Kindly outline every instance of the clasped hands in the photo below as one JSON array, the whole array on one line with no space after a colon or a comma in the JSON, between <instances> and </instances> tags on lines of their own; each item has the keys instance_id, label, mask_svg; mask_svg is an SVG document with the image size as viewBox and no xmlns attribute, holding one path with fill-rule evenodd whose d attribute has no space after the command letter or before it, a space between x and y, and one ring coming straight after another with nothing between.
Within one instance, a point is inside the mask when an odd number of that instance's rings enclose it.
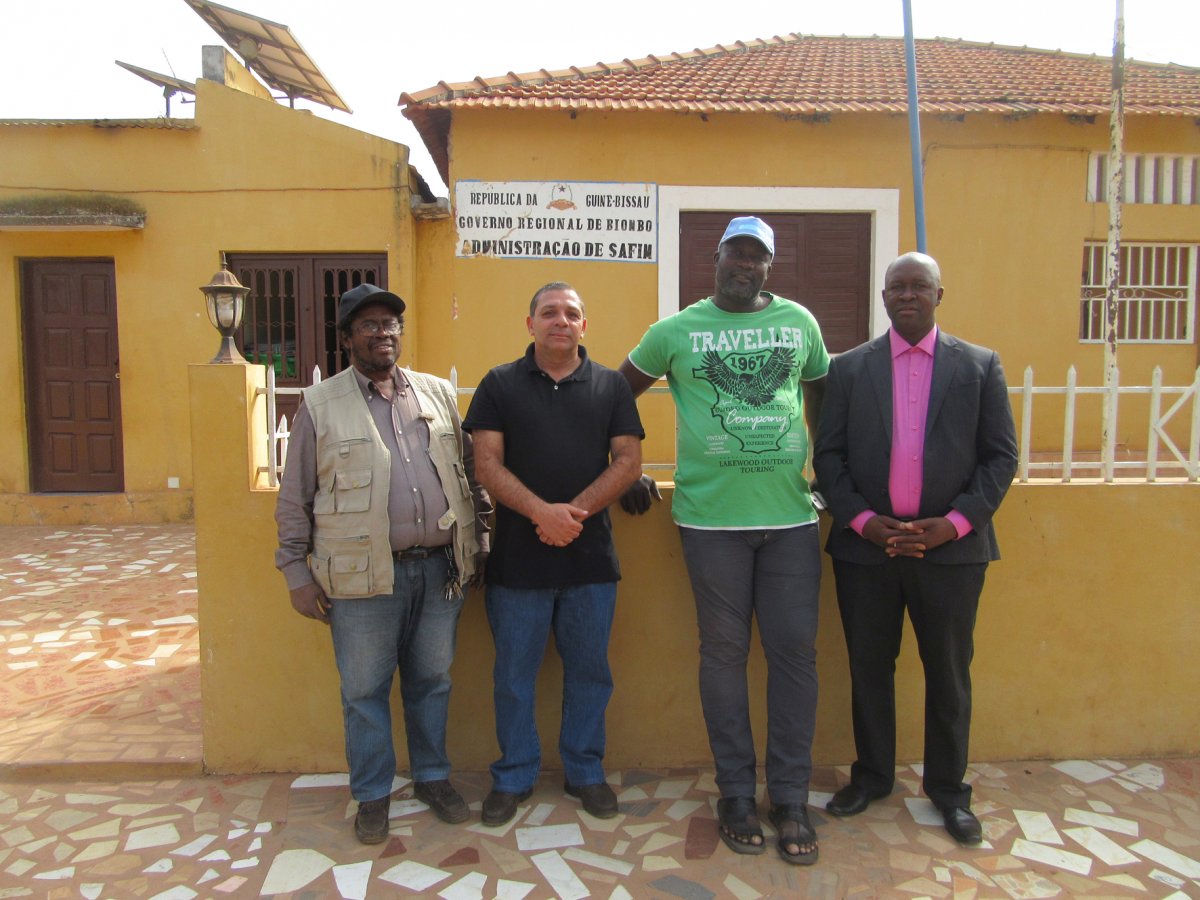
<instances>
[{"instance_id":1,"label":"clasped hands","mask_svg":"<svg viewBox=\"0 0 1200 900\"><path fill-rule=\"evenodd\" d=\"M582 533L584 521L590 512L568 503L555 503L546 505L533 520L538 538L545 544L556 547L565 547Z\"/></svg>"},{"instance_id":2,"label":"clasped hands","mask_svg":"<svg viewBox=\"0 0 1200 900\"><path fill-rule=\"evenodd\" d=\"M905 522L886 515L876 515L864 524L862 535L865 539L883 548L889 557L901 556L922 558L926 550L931 550L957 537L957 532L953 524L946 517L932 517Z\"/></svg>"}]
</instances>

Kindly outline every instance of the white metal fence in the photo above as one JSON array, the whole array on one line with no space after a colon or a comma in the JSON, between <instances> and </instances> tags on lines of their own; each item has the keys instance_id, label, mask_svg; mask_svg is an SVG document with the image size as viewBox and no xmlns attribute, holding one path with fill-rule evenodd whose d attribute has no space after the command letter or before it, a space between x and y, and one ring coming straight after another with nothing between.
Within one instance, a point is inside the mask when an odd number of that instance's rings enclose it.
<instances>
[{"instance_id":1,"label":"white metal fence","mask_svg":"<svg viewBox=\"0 0 1200 900\"><path fill-rule=\"evenodd\" d=\"M1018 481L1028 483L1032 472L1051 471L1062 482L1070 482L1081 476L1111 482L1115 480L1118 470L1137 480L1155 482L1164 477L1183 478L1190 482L1200 481L1200 367L1189 386L1163 386L1161 367L1154 368L1151 386L1124 386L1119 384L1119 372L1110 387L1078 385L1075 366L1068 368L1066 386L1035 386L1032 366L1025 369L1022 387L1009 388L1011 396L1020 398L1020 447ZM1061 451L1036 454L1045 458L1034 460L1031 447L1036 396L1062 396L1064 405ZM1136 458L1119 459L1116 440L1122 398L1148 397L1145 454L1125 454ZM1075 430L1079 396L1098 395L1112 423L1107 444L1096 447L1085 442L1081 447ZM1168 433L1168 426L1177 418L1176 434L1185 429L1189 435L1186 453ZM1163 402L1170 404L1164 413Z\"/></svg>"},{"instance_id":2,"label":"white metal fence","mask_svg":"<svg viewBox=\"0 0 1200 900\"><path fill-rule=\"evenodd\" d=\"M257 390L256 395L265 396L266 403L267 453L267 465L257 469L259 474L266 474L269 486L277 488L287 454L288 443L290 436L290 425L285 416L278 414L276 398L281 395L299 396L303 389L296 387L277 387L274 366L268 365L266 369L266 387ZM312 374L312 384L320 383L322 376L319 366L314 366Z\"/></svg>"},{"instance_id":3,"label":"white metal fence","mask_svg":"<svg viewBox=\"0 0 1200 900\"><path fill-rule=\"evenodd\" d=\"M1120 386L1118 376L1111 387L1078 385L1076 369L1071 366L1064 386L1035 386L1032 366L1025 369L1022 386L1010 386L1009 392L1019 413L1019 463L1017 481L1024 484L1033 479L1069 482L1122 481L1200 481L1200 367L1189 386L1163 386L1161 368L1155 367L1150 386ZM266 367L266 386L257 393L265 396L268 463L258 471L266 475L270 486L277 487L286 457L291 424L276 409L276 395L299 395L301 388L277 388L273 366ZM1033 450L1032 443L1037 397L1062 397L1062 440L1060 448ZM1127 408L1134 397L1147 397L1145 451L1119 453L1116 437L1122 400ZM1108 445L1100 445L1098 427L1095 441L1078 438L1076 424L1080 397L1097 396L1108 409L1112 427ZM475 389L458 387L457 372L452 367L449 378L459 395L472 395ZM1182 448L1169 432L1173 422L1175 434L1187 433L1187 448ZM645 463L646 469L674 469L673 462ZM321 382L321 371L314 366L313 383ZM666 393L668 388L655 386L649 392Z\"/></svg>"}]
</instances>

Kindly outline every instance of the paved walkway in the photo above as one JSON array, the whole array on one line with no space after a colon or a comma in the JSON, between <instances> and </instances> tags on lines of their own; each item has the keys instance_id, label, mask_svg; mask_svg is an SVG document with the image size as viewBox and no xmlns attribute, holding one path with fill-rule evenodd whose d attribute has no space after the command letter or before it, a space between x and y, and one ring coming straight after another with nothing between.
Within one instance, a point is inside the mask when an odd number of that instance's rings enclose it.
<instances>
[{"instance_id":1,"label":"paved walkway","mask_svg":"<svg viewBox=\"0 0 1200 900\"><path fill-rule=\"evenodd\" d=\"M54 768L68 764L76 775L90 768L107 776L122 771L145 771L146 764L170 765L172 774L201 772L201 718L196 608L194 530L186 525L63 528L0 527L0 640L5 676L0 682L0 772L11 766L52 774Z\"/></svg>"},{"instance_id":2,"label":"paved walkway","mask_svg":"<svg viewBox=\"0 0 1200 900\"><path fill-rule=\"evenodd\" d=\"M203 776L189 773L199 765L199 700L191 529L179 526L0 530L0 897L168 898L285 896L304 899L415 896L447 898L596 898L923 897L955 898L1116 897L1200 897L1200 760L973 763L969 773L987 840L981 848L962 849L949 840L927 801L919 797L919 771L900 768L896 793L853 820L836 820L816 812L846 775L845 769L817 768L812 801L822 860L811 870L788 866L770 849L761 856L735 856L718 841L715 826L716 788L709 771L628 770L611 773L622 813L608 822L592 819L561 791L561 774L548 772L511 827L444 826L411 796L411 784L397 778L390 841L370 848L356 843L344 775ZM476 810L488 787L487 773L461 773L454 780Z\"/></svg>"}]
</instances>

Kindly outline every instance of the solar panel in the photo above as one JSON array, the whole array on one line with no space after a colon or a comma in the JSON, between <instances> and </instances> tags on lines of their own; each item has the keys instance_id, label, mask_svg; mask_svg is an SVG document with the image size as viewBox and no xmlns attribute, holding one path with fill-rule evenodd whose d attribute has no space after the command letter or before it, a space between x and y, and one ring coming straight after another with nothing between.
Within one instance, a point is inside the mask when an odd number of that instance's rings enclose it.
<instances>
[{"instance_id":1,"label":"solar panel","mask_svg":"<svg viewBox=\"0 0 1200 900\"><path fill-rule=\"evenodd\" d=\"M163 93L166 103L166 116L170 118L170 109L171 97L176 93L195 94L195 84L170 75L159 73L115 59L115 63L130 72L163 88Z\"/></svg>"},{"instance_id":2,"label":"solar panel","mask_svg":"<svg viewBox=\"0 0 1200 900\"><path fill-rule=\"evenodd\" d=\"M195 95L195 84L170 75L159 73L118 60L114 60L117 65L173 93L180 92Z\"/></svg>"},{"instance_id":3,"label":"solar panel","mask_svg":"<svg viewBox=\"0 0 1200 900\"><path fill-rule=\"evenodd\" d=\"M350 109L293 35L287 26L205 0L184 0L241 58L247 67L272 88L285 94L291 102L300 97L350 114Z\"/></svg>"}]
</instances>

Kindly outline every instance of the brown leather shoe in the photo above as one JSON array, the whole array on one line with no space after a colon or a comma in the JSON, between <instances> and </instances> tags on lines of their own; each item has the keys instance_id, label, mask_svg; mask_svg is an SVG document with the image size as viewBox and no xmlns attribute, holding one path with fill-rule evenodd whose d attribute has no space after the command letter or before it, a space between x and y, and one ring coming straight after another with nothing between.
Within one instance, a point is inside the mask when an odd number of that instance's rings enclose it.
<instances>
[{"instance_id":1,"label":"brown leather shoe","mask_svg":"<svg viewBox=\"0 0 1200 900\"><path fill-rule=\"evenodd\" d=\"M604 782L596 784L577 786L564 783L564 790L566 794L580 799L584 810L595 818L605 819L615 817L618 812L618 803L615 794L610 786Z\"/></svg>"},{"instance_id":2,"label":"brown leather shoe","mask_svg":"<svg viewBox=\"0 0 1200 900\"><path fill-rule=\"evenodd\" d=\"M492 789L486 797L482 806L481 820L484 825L491 826L500 826L511 820L516 812L518 804L531 796L532 790L515 793L504 792Z\"/></svg>"},{"instance_id":3,"label":"brown leather shoe","mask_svg":"<svg viewBox=\"0 0 1200 900\"><path fill-rule=\"evenodd\" d=\"M456 824L466 821L470 816L469 808L461 796L447 779L414 783L414 796L431 808L437 817L448 824Z\"/></svg>"},{"instance_id":4,"label":"brown leather shoe","mask_svg":"<svg viewBox=\"0 0 1200 900\"><path fill-rule=\"evenodd\" d=\"M355 835L362 844L377 844L386 840L389 830L390 795L374 800L360 802L354 822Z\"/></svg>"}]
</instances>

